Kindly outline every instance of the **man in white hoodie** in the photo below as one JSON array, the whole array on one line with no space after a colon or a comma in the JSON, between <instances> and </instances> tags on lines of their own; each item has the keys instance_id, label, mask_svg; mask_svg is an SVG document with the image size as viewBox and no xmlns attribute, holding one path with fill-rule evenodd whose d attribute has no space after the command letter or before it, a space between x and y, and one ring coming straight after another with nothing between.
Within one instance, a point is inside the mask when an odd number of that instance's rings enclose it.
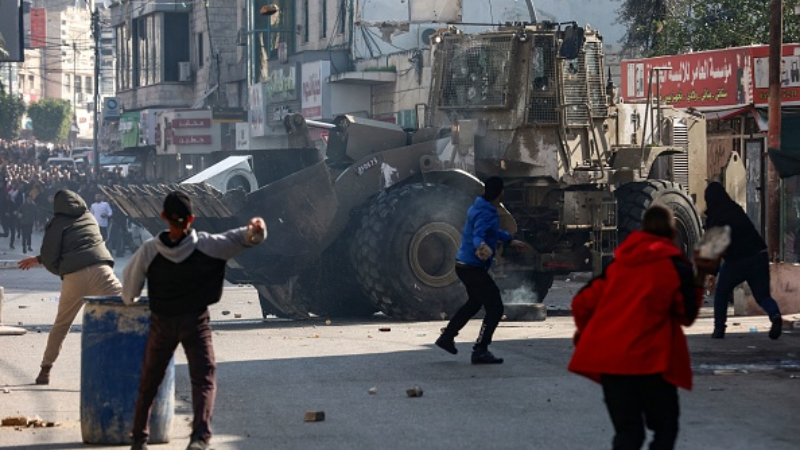
<instances>
[{"instance_id":1,"label":"man in white hoodie","mask_svg":"<svg viewBox=\"0 0 800 450\"><path fill-rule=\"evenodd\" d=\"M132 450L146 449L150 410L169 363L179 342L183 347L187 357L192 387L192 400L194 415L193 429L188 450L207 450L211 434L211 421L216 388L215 383L215 364L208 306L219 301L222 294L226 261L245 249L263 242L267 234L265 222L261 217L252 218L246 226L215 235L190 229L194 218L191 201L182 191L173 191L165 197L162 217L170 228L144 243L134 255L124 270L122 298L128 304L132 304L141 293L145 281L147 281L151 321L134 417Z\"/></svg>"}]
</instances>

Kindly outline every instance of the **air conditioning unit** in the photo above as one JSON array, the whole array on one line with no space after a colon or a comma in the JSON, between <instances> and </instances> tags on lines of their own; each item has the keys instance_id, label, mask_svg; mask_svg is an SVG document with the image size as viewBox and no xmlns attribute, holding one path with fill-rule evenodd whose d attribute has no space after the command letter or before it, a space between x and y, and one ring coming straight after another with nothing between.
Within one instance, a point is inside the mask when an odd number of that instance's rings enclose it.
<instances>
[{"instance_id":1,"label":"air conditioning unit","mask_svg":"<svg viewBox=\"0 0 800 450\"><path fill-rule=\"evenodd\" d=\"M191 77L191 69L190 62L185 61L183 62L179 62L179 81L184 82L190 81Z\"/></svg>"}]
</instances>

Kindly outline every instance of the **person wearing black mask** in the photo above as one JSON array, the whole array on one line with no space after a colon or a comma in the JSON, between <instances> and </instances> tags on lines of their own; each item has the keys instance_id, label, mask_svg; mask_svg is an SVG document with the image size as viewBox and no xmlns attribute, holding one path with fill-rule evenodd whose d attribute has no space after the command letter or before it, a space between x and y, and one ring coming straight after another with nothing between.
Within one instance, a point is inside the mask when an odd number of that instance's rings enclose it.
<instances>
[{"instance_id":1,"label":"person wearing black mask","mask_svg":"<svg viewBox=\"0 0 800 450\"><path fill-rule=\"evenodd\" d=\"M769 337L774 340L780 337L782 330L782 319L780 309L770 293L770 275L767 245L743 209L728 194L719 182L711 182L705 190L705 199L707 204L706 219L706 229L728 225L731 229L731 243L723 255L723 261L717 274L716 289L714 300L714 330L711 338L724 339L726 324L728 303L736 286L746 281L751 290L756 301L767 314L771 322Z\"/></svg>"}]
</instances>

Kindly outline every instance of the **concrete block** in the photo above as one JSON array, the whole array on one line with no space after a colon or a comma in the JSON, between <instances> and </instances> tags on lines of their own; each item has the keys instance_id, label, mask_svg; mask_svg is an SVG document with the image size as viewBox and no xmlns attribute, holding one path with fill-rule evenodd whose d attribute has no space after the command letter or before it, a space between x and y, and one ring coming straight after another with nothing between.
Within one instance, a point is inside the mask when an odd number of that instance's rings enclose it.
<instances>
[{"instance_id":1,"label":"concrete block","mask_svg":"<svg viewBox=\"0 0 800 450\"><path fill-rule=\"evenodd\" d=\"M783 315L788 315L800 313L800 264L792 263L771 263L770 267L771 285L771 294L778 304ZM748 285L744 283L734 290L734 314L747 316L756 315L764 315L763 311L756 302Z\"/></svg>"}]
</instances>

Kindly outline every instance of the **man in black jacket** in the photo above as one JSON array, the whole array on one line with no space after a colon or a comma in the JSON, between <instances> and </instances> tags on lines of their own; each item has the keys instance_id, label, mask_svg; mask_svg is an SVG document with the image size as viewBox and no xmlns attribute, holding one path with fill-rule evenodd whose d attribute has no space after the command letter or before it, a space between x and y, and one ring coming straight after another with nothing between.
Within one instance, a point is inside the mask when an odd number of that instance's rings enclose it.
<instances>
[{"instance_id":1,"label":"man in black jacket","mask_svg":"<svg viewBox=\"0 0 800 450\"><path fill-rule=\"evenodd\" d=\"M150 409L170 361L178 344L182 345L186 354L192 383L192 401L194 416L191 439L187 450L207 450L211 434L211 422L215 393L215 364L208 306L219 301L222 294L226 261L245 249L263 242L266 237L266 225L261 217L252 218L246 226L219 234L196 232L189 228L194 219L191 201L184 192L175 191L166 195L161 217L168 223L169 229L144 243L134 255L124 270L123 300L130 305L140 294L146 279L147 283L151 322L135 410L133 429L133 450L146 449Z\"/></svg>"},{"instance_id":2,"label":"man in black jacket","mask_svg":"<svg viewBox=\"0 0 800 450\"><path fill-rule=\"evenodd\" d=\"M719 339L724 338L726 325L728 303L736 286L746 281L750 288L757 303L768 314L771 324L769 335L770 339L779 339L782 329L782 319L780 309L770 293L770 278L769 261L766 244L745 212L727 193L719 182L711 182L704 193L707 205L706 218L706 229L728 225L731 229L731 243L723 255L723 260L717 276L714 304L714 329L712 337Z\"/></svg>"}]
</instances>

